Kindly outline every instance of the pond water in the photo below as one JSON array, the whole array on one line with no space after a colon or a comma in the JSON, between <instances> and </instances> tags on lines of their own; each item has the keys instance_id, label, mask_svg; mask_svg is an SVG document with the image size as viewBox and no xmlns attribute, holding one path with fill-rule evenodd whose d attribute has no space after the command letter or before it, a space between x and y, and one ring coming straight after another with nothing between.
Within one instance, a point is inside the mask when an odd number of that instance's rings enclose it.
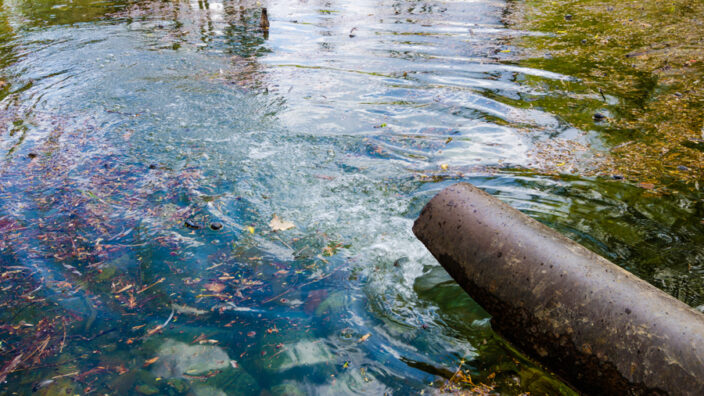
<instances>
[{"instance_id":1,"label":"pond water","mask_svg":"<svg viewBox=\"0 0 704 396\"><path fill-rule=\"evenodd\" d=\"M587 149L559 148L587 163L605 150L598 131L579 130L530 102L557 94L586 102L574 77L528 67L512 57L512 38L536 33L508 30L502 22L504 1L282 1L267 1L271 30L259 29L260 3L252 1L6 1L0 5L0 367L7 376L1 394L191 394L195 395L410 394L438 392L461 365L474 380L504 394L571 394L570 388L520 354L491 331L489 316L460 289L413 236L410 227L424 204L441 189L458 181L469 181L603 255L694 307L704 304L704 207L699 193L679 190L660 195L622 180L536 173L551 141L569 141Z\"/></svg>"}]
</instances>

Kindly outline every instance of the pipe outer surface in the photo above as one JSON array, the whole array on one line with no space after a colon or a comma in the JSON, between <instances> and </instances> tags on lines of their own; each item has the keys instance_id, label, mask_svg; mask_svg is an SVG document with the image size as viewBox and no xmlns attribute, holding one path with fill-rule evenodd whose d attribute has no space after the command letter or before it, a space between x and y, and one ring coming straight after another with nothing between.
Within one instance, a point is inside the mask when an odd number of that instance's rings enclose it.
<instances>
[{"instance_id":1,"label":"pipe outer surface","mask_svg":"<svg viewBox=\"0 0 704 396\"><path fill-rule=\"evenodd\" d=\"M704 395L704 315L582 246L467 183L460 183L444 189L427 204L414 224L413 231L448 272L476 302L492 315L492 327L510 342L555 372L582 392L597 395Z\"/></svg>"}]
</instances>

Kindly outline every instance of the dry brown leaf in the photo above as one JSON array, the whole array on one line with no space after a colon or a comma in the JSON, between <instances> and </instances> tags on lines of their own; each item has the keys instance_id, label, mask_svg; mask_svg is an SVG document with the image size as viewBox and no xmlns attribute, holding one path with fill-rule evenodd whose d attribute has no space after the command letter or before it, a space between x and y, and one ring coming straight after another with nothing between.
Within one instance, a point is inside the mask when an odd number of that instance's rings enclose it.
<instances>
[{"instance_id":1,"label":"dry brown leaf","mask_svg":"<svg viewBox=\"0 0 704 396\"><path fill-rule=\"evenodd\" d=\"M198 343L202 341L207 339L207 336L203 333L200 334L200 335L193 339L192 343Z\"/></svg>"},{"instance_id":2,"label":"dry brown leaf","mask_svg":"<svg viewBox=\"0 0 704 396\"><path fill-rule=\"evenodd\" d=\"M146 335L147 337L152 335L162 330L163 328L163 326L161 325L157 325L157 326L149 330L148 331Z\"/></svg>"},{"instance_id":3,"label":"dry brown leaf","mask_svg":"<svg viewBox=\"0 0 704 396\"><path fill-rule=\"evenodd\" d=\"M144 367L146 367L154 363L159 360L159 358L158 356L147 360L146 360L143 366Z\"/></svg>"},{"instance_id":4,"label":"dry brown leaf","mask_svg":"<svg viewBox=\"0 0 704 396\"><path fill-rule=\"evenodd\" d=\"M118 374L121 375L122 375L128 372L129 371L123 364L119 364L121 365L115 368Z\"/></svg>"},{"instance_id":5,"label":"dry brown leaf","mask_svg":"<svg viewBox=\"0 0 704 396\"><path fill-rule=\"evenodd\" d=\"M284 231L295 227L295 226L292 222L286 221L281 219L275 214L269 224L270 228L274 231Z\"/></svg>"},{"instance_id":6,"label":"dry brown leaf","mask_svg":"<svg viewBox=\"0 0 704 396\"><path fill-rule=\"evenodd\" d=\"M215 282L211 282L204 285L205 289L211 292L215 293L219 293L224 290L226 286L224 284Z\"/></svg>"},{"instance_id":7,"label":"dry brown leaf","mask_svg":"<svg viewBox=\"0 0 704 396\"><path fill-rule=\"evenodd\" d=\"M130 295L127 304L128 308L133 309L137 306L136 299L133 294L130 293Z\"/></svg>"}]
</instances>

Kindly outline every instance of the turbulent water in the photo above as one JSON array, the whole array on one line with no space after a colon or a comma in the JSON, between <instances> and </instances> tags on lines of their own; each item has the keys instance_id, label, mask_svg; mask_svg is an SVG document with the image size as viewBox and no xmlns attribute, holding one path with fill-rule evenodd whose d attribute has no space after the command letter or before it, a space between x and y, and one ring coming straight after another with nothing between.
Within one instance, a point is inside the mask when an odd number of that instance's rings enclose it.
<instances>
[{"instance_id":1,"label":"turbulent water","mask_svg":"<svg viewBox=\"0 0 704 396\"><path fill-rule=\"evenodd\" d=\"M423 205L439 190L457 181L469 181L567 234L693 306L704 304L703 204L699 198L677 193L664 198L618 180L539 175L531 171L544 159L539 150L548 142L563 138L602 150L597 133L576 130L558 117L525 104L575 80L569 76L528 68L509 58L512 38L533 33L508 30L501 22L505 4L499 1L268 1L270 31L259 29L260 3L242 1L15 1L3 1L0 11L0 271L0 373L7 376L0 394L84 394L408 394L439 392L460 366L479 383L506 394L570 393L569 388L518 353L492 332L487 314L458 288L409 230Z\"/></svg>"}]
</instances>

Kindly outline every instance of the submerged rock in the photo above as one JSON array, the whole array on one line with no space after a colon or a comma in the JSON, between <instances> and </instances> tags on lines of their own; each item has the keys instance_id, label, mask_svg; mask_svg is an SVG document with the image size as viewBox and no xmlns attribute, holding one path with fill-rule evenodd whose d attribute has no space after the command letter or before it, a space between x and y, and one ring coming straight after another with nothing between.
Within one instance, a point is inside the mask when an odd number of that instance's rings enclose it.
<instances>
[{"instance_id":1,"label":"submerged rock","mask_svg":"<svg viewBox=\"0 0 704 396\"><path fill-rule=\"evenodd\" d=\"M271 359L267 368L274 371L283 371L294 368L316 365L331 361L335 358L327 346L324 342L308 340L282 346L283 351Z\"/></svg>"},{"instance_id":2,"label":"submerged rock","mask_svg":"<svg viewBox=\"0 0 704 396\"><path fill-rule=\"evenodd\" d=\"M42 396L62 396L78 394L82 394L83 392L81 385L67 378L62 378L45 386L38 390L37 395Z\"/></svg>"},{"instance_id":3,"label":"submerged rock","mask_svg":"<svg viewBox=\"0 0 704 396\"><path fill-rule=\"evenodd\" d=\"M195 395L257 395L260 389L256 380L244 370L236 366L223 348L211 345L193 345L167 338L157 349L156 354L159 358L152 368L152 376L170 379L166 382L181 393L188 385L174 380L179 379L192 380L196 378L203 382L197 386L193 387L189 393Z\"/></svg>"},{"instance_id":4,"label":"submerged rock","mask_svg":"<svg viewBox=\"0 0 704 396\"><path fill-rule=\"evenodd\" d=\"M227 393L220 389L208 386L201 385L199 386L195 386L189 394L195 396L227 396Z\"/></svg>"},{"instance_id":5,"label":"submerged rock","mask_svg":"<svg viewBox=\"0 0 704 396\"><path fill-rule=\"evenodd\" d=\"M371 373L363 368L359 370L351 370L347 371L328 384L324 385L319 389L318 393L334 395L339 394L356 394L379 395L389 394L390 390Z\"/></svg>"},{"instance_id":6,"label":"submerged rock","mask_svg":"<svg viewBox=\"0 0 704 396\"><path fill-rule=\"evenodd\" d=\"M126 268L133 262L130 258L130 254L122 254L122 255L112 260L108 261L104 263L99 267L100 271L98 275L96 276L96 280L101 281L107 281L113 279L118 270L122 270Z\"/></svg>"},{"instance_id":7,"label":"submerged rock","mask_svg":"<svg viewBox=\"0 0 704 396\"><path fill-rule=\"evenodd\" d=\"M140 394L145 395L154 395L159 393L159 389L155 387L150 385L143 384L135 387L135 391Z\"/></svg>"},{"instance_id":8,"label":"submerged rock","mask_svg":"<svg viewBox=\"0 0 704 396\"><path fill-rule=\"evenodd\" d=\"M315 315L319 317L331 314L340 311L345 308L347 301L347 297L345 292L341 291L329 295L328 297L319 304L315 310Z\"/></svg>"},{"instance_id":9,"label":"submerged rock","mask_svg":"<svg viewBox=\"0 0 704 396\"><path fill-rule=\"evenodd\" d=\"M287 382L271 387L271 394L274 396L305 396L306 394L297 383L293 382Z\"/></svg>"},{"instance_id":10,"label":"submerged rock","mask_svg":"<svg viewBox=\"0 0 704 396\"><path fill-rule=\"evenodd\" d=\"M194 376L204 374L212 371L226 368L230 366L230 359L226 352L220 347L209 345L191 345L169 339L162 344L157 353L159 360L156 362L152 371L156 376L166 378L179 378L188 375Z\"/></svg>"},{"instance_id":11,"label":"submerged rock","mask_svg":"<svg viewBox=\"0 0 704 396\"><path fill-rule=\"evenodd\" d=\"M187 380L179 378L172 378L167 381L168 386L174 389L177 393L181 394L185 392L189 389L189 384Z\"/></svg>"}]
</instances>

